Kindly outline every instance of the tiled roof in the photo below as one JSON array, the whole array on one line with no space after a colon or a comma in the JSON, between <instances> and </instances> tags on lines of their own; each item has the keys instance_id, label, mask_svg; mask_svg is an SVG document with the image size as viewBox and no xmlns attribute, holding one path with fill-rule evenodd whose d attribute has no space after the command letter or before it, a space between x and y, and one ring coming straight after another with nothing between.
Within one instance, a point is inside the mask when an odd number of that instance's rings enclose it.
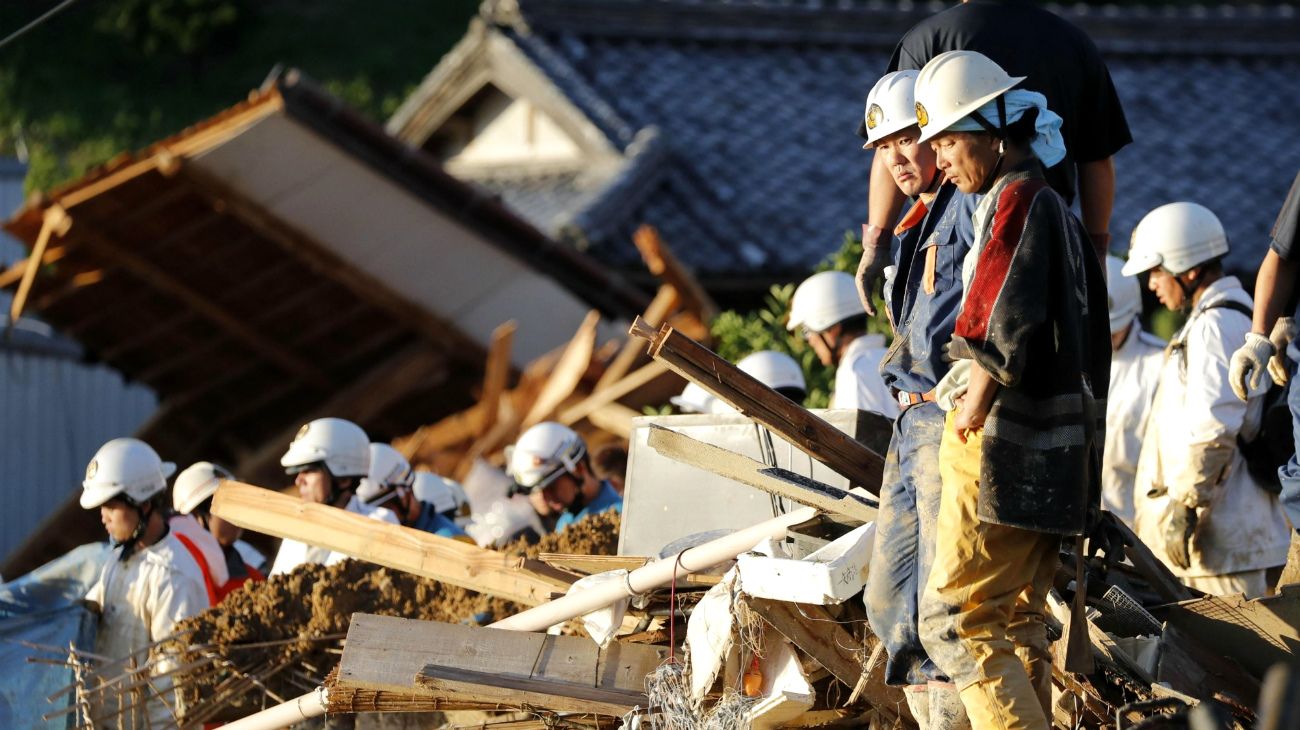
<instances>
[{"instance_id":1,"label":"tiled roof","mask_svg":"<svg viewBox=\"0 0 1300 730\"><path fill-rule=\"evenodd\" d=\"M868 157L854 133L865 93L885 67L892 46L864 32L865 41L850 42L798 2L792 17L819 23L816 33L802 38L786 25L776 30L710 32L701 26L644 33L602 17L589 23L544 15L529 23L530 9L583 7L582 2L520 2L524 20L498 25L621 150L629 146L629 135L654 127L668 168L649 180L635 204L611 207L624 216L580 237L592 253L616 267L636 262L628 232L642 221L657 225L683 258L707 277L749 274L793 275L812 266L838 246L845 230L856 229L865 214ZM1300 162L1294 101L1300 97L1300 56L1286 53L1255 57L1207 45L1203 55L1183 44L1173 51L1137 52L1143 46L1131 34L1110 40L1109 66L1137 141L1117 155L1118 188L1111 230L1118 249L1125 247L1129 231L1146 211L1170 200L1193 199L1219 212L1236 247L1228 265L1253 270L1263 252L1268 230ZM740 15L771 11L773 3L682 3L623 0L621 7L643 6L661 14L681 5ZM580 206L564 211L569 220L583 221ZM1210 13L1213 23L1231 23L1234 16ZM848 3L826 4L827 13L841 12ZM508 203L520 193L502 190Z\"/></svg>"}]
</instances>

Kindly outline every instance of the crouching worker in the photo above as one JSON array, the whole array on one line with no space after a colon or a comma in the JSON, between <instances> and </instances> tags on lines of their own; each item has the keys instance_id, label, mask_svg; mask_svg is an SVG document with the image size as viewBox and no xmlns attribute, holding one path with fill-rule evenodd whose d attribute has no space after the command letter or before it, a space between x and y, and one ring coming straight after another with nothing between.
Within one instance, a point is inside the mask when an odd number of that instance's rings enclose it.
<instances>
[{"instance_id":1,"label":"crouching worker","mask_svg":"<svg viewBox=\"0 0 1300 730\"><path fill-rule=\"evenodd\" d=\"M1285 564L1290 535L1276 492L1265 490L1265 481L1276 481L1276 468L1262 480L1253 475L1239 445L1239 437L1252 440L1259 428L1268 384L1257 379L1242 401L1233 391L1229 365L1233 351L1252 329L1252 300L1236 277L1224 274L1219 260L1230 251L1224 228L1213 212L1193 202L1167 203L1147 214L1134 230L1126 274L1149 272L1148 286L1168 310L1189 312L1188 318L1167 349L1138 466L1136 532L1185 584L1216 596L1243 592L1248 598L1263 595L1268 587L1267 570Z\"/></svg>"},{"instance_id":2,"label":"crouching worker","mask_svg":"<svg viewBox=\"0 0 1300 730\"><path fill-rule=\"evenodd\" d=\"M506 455L508 474L515 482L514 492L540 496L551 513L561 513L554 529L557 533L580 519L610 510L621 511L622 499L609 483L598 479L592 469L585 442L576 432L558 423L544 422L533 426L524 432L515 444L507 448Z\"/></svg>"},{"instance_id":3,"label":"crouching worker","mask_svg":"<svg viewBox=\"0 0 1300 730\"><path fill-rule=\"evenodd\" d=\"M235 479L228 470L210 462L196 462L178 475L173 486L173 507L178 514L189 516L211 535L220 548L228 578L215 586L217 602L223 600L229 593L250 580L258 582L266 579L259 566L263 562L256 550L241 540L243 529L211 513L213 497L221 481ZM245 556L251 552L256 557L250 561Z\"/></svg>"},{"instance_id":4,"label":"crouching worker","mask_svg":"<svg viewBox=\"0 0 1300 730\"><path fill-rule=\"evenodd\" d=\"M920 611L921 639L931 658L953 679L974 728L1050 728L1051 664L1044 615L1063 537L1082 535L1098 503L1101 438L1111 363L1105 277L1084 228L1044 178L1043 166L1058 163L1065 153L1059 134L1060 119L1046 108L1042 95L1014 89L1020 82L980 53L954 50L935 57L919 73L915 92L920 138L935 150L938 167L963 193L983 195L974 216L975 242L963 265L963 299L949 351L958 361L940 385L940 399L952 399L939 453L943 489L934 559Z\"/></svg>"},{"instance_id":5,"label":"crouching worker","mask_svg":"<svg viewBox=\"0 0 1300 730\"><path fill-rule=\"evenodd\" d=\"M204 611L210 603L200 565L167 525L166 479L175 469L174 464L162 462L152 447L136 439L119 437L102 446L87 467L79 504L85 509L97 509L116 553L105 565L98 581L86 597L101 609L94 653L118 661L172 635L178 622ZM151 667L153 689L160 693L108 724L123 727L161 727L174 725L180 713L174 710L170 690L175 661L165 655ZM105 714L117 711L118 707L103 707ZM148 657L138 657L142 664Z\"/></svg>"},{"instance_id":6,"label":"crouching worker","mask_svg":"<svg viewBox=\"0 0 1300 730\"><path fill-rule=\"evenodd\" d=\"M898 238L897 268L887 300L896 340L874 377L889 387L898 417L894 424L880 494L881 504L865 595L866 608L872 629L882 639L888 653L886 682L904 686L908 705L922 730L944 730L970 726L950 679L932 663L919 639L917 611L932 562L942 485L938 465L945 414L934 401L934 387L949 368L942 351L950 339L961 297L960 266L973 240L971 213L976 198L941 180L930 145L920 144L914 98L915 70L886 74L869 93L862 132L876 156L884 161L900 191L916 202L895 231ZM885 261L871 260L875 252L865 252L859 285L863 292L873 293ZM852 279L843 297L863 309Z\"/></svg>"}]
</instances>

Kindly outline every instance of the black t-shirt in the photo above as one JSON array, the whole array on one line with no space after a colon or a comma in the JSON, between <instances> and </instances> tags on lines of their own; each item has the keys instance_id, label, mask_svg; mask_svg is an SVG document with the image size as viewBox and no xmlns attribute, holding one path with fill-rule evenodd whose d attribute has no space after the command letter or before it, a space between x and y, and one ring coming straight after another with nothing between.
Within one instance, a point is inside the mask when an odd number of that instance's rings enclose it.
<instances>
[{"instance_id":1,"label":"black t-shirt","mask_svg":"<svg viewBox=\"0 0 1300 730\"><path fill-rule=\"evenodd\" d=\"M1299 172L1288 194L1272 230L1271 236L1272 240L1271 247L1282 259L1290 261L1300 257L1300 252L1297 248L1297 229L1300 225L1300 174Z\"/></svg>"},{"instance_id":2,"label":"black t-shirt","mask_svg":"<svg viewBox=\"0 0 1300 730\"><path fill-rule=\"evenodd\" d=\"M953 50L973 50L986 55L1013 76L1027 76L1019 87L1044 94L1049 108L1063 118L1062 133L1067 149L1067 160L1048 171L1049 182L1071 202L1075 192L1073 163L1104 160L1133 140L1124 113L1108 71L1094 43L1081 29L1033 3L1013 0L971 0L923 20L905 34L892 55L888 72L922 68L934 55Z\"/></svg>"}]
</instances>

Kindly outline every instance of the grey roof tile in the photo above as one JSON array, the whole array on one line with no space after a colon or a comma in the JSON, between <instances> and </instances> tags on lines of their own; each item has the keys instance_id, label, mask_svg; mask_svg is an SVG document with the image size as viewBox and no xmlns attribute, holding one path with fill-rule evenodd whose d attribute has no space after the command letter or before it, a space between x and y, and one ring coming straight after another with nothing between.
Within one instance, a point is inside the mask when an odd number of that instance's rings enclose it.
<instances>
[{"instance_id":1,"label":"grey roof tile","mask_svg":"<svg viewBox=\"0 0 1300 730\"><path fill-rule=\"evenodd\" d=\"M856 230L864 216L869 157L854 134L866 91L886 65L889 49L842 44L628 35L548 29L525 31L502 28L621 149L641 130L656 127L674 169L626 209L626 223L608 227L587 241L590 251L612 265L637 265L629 234L641 222L654 223L691 265L709 274L786 273L807 269L838 247L845 230ZM1300 162L1295 144L1295 99L1300 98L1300 58L1274 56L1259 60L1237 57L1121 55L1107 59L1137 141L1117 155L1118 187L1111 229L1117 249L1124 250L1131 229L1145 212L1167 201L1187 199L1206 204L1221 216L1235 245L1228 266L1252 271L1262 256L1273 219Z\"/></svg>"}]
</instances>

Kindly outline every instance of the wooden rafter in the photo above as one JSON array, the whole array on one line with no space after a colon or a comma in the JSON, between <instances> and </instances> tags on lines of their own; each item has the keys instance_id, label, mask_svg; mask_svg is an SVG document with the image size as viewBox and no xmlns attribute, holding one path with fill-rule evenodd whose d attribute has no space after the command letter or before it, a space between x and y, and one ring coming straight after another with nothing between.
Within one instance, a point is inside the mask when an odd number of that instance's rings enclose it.
<instances>
[{"instance_id":1,"label":"wooden rafter","mask_svg":"<svg viewBox=\"0 0 1300 730\"><path fill-rule=\"evenodd\" d=\"M338 282L362 300L373 303L398 320L408 323L434 346L444 349L453 356L478 363L487 355L482 345L460 332L456 327L407 300L373 277L287 224L238 191L192 164L183 164L178 172L178 176L211 202L261 235L299 256L313 269Z\"/></svg>"},{"instance_id":2,"label":"wooden rafter","mask_svg":"<svg viewBox=\"0 0 1300 730\"><path fill-rule=\"evenodd\" d=\"M54 205L44 211L42 226L28 259L35 261L43 261L48 246L52 237L56 235L61 237L67 234L72 222L64 208ZM11 303L10 312L10 323L16 322L21 315L40 267L36 266L26 266Z\"/></svg>"}]
</instances>

